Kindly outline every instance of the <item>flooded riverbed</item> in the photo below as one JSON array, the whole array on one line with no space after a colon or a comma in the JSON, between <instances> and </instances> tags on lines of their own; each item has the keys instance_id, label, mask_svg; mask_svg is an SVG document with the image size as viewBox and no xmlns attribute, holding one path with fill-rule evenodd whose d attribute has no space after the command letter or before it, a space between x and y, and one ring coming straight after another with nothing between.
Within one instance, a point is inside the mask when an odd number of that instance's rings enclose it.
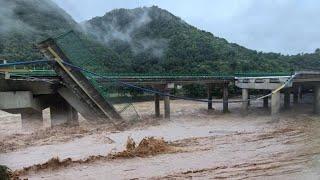
<instances>
[{"instance_id":1,"label":"flooded riverbed","mask_svg":"<svg viewBox=\"0 0 320 180\"><path fill-rule=\"evenodd\" d=\"M22 176L31 179L130 179L136 178L151 179L217 178L238 179L249 178L266 179L270 178L287 179L319 179L320 175L320 117L311 114L312 106L307 104L294 106L291 111L281 112L280 122L272 122L267 109L259 108L261 103L253 104L248 116L244 117L240 116L240 104L234 104L230 106L231 113L222 114L220 105L215 106L216 110L207 112L205 104L177 100L172 102L172 120L152 119L153 102L136 103L135 106L142 117L142 121L125 131L116 131L107 125L91 125L82 120L80 127L72 128L63 127L56 129L44 129L42 133L51 135L34 138L34 134L21 132L15 124L19 123L19 118L5 114L0 122L1 129L8 127L9 131L0 131L3 143L0 156L0 164L4 164L15 170L45 162L53 157L58 157L62 159L70 158L74 160L85 159L91 156L107 156L108 154L124 150L128 135L138 142L145 137L152 136L161 137L180 151L145 157L106 159L98 159L85 163L71 163L66 166L53 169L49 168L38 171L32 171ZM15 145L11 138L20 144Z\"/></svg>"}]
</instances>

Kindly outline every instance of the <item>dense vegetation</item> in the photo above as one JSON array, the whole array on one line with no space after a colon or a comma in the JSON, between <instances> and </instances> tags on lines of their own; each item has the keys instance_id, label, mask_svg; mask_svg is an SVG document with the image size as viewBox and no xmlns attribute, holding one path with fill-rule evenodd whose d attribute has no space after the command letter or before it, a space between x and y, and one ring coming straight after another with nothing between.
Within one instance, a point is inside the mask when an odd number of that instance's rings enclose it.
<instances>
[{"instance_id":1,"label":"dense vegetation","mask_svg":"<svg viewBox=\"0 0 320 180\"><path fill-rule=\"evenodd\" d=\"M41 57L41 55L35 47L36 42L43 40L51 36L55 36L66 31L68 29L76 28L76 22L66 13L50 0L0 0L0 59L15 60L33 60Z\"/></svg>"},{"instance_id":2,"label":"dense vegetation","mask_svg":"<svg viewBox=\"0 0 320 180\"><path fill-rule=\"evenodd\" d=\"M210 33L195 28L167 11L154 6L149 8L138 8L130 10L124 9L117 9L107 13L102 17L97 17L78 25L69 15L49 0L0 0L0 54L0 59L15 60L20 59L27 60L36 59L42 57L33 45L43 39L74 29L85 37L85 43L95 56L95 63L91 64L98 71L110 72L167 73L202 73L221 72L225 73L234 72L261 71L286 71L306 69L320 69L320 51L310 54L303 54L292 56L286 56L274 53L264 53L251 50L233 43L229 43L225 39L217 37Z\"/></svg>"},{"instance_id":3,"label":"dense vegetation","mask_svg":"<svg viewBox=\"0 0 320 180\"><path fill-rule=\"evenodd\" d=\"M119 54L124 64L119 71L148 72L172 72L187 73L234 72L261 71L268 72L283 71L288 71L306 69L320 69L320 54L319 50L312 54L307 54L292 56L286 56L275 53L264 53L251 50L233 43L229 43L224 39L215 36L208 32L202 31L186 23L182 20L163 9L154 6L149 8L137 8L132 10L122 9L118 9L107 13L102 17L97 17L87 22L83 25L86 32L111 49Z\"/></svg>"}]
</instances>

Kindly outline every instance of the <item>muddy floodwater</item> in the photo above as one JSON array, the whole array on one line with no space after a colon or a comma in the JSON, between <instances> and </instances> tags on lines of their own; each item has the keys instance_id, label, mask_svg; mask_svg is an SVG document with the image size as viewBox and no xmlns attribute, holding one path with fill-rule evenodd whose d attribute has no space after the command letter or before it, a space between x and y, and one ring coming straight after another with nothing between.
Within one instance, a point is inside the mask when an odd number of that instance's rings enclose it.
<instances>
[{"instance_id":1,"label":"muddy floodwater","mask_svg":"<svg viewBox=\"0 0 320 180\"><path fill-rule=\"evenodd\" d=\"M204 179L320 179L320 116L312 115L312 106L309 102L293 105L290 110L282 111L278 122L272 121L269 110L262 108L262 102L256 102L251 104L248 116L241 116L240 109L241 104L230 104L230 113L225 114L221 113L221 104L214 104L215 110L207 111L206 104L180 100L171 100L172 115L170 120L158 119L153 118L154 108L153 102L140 102L134 104L142 119L123 131L118 131L108 124L98 125L89 123L82 119L79 127L65 127L45 128L32 132L21 131L19 116L0 112L0 164L6 165L12 169L18 171L24 168L45 163L52 158L57 157L61 160L72 158L69 163L56 166L47 165L37 169L32 169L21 174L21 178L36 179L137 179L183 179L187 178ZM113 153L125 151L127 139L130 135L135 142L139 142L145 137L153 136L164 139L175 151L165 152L154 155L116 158L101 158ZM45 120L48 120L48 112L45 112ZM89 161L77 162L88 158L92 159Z\"/></svg>"}]
</instances>

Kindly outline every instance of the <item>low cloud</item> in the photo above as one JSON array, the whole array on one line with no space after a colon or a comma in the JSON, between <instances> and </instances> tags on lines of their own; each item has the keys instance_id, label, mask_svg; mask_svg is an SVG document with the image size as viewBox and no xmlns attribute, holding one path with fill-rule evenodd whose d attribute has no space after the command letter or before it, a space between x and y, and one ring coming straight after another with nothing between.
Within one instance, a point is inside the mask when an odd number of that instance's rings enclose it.
<instances>
[{"instance_id":1,"label":"low cloud","mask_svg":"<svg viewBox=\"0 0 320 180\"><path fill-rule=\"evenodd\" d=\"M162 57L165 49L168 43L166 39L161 38L157 38L137 37L136 33L142 28L149 24L152 20L149 14L149 9L147 8L140 9L142 12L137 13L135 12L127 12L129 17L132 19L123 26L118 18L113 18L107 22L103 20L98 22L102 24L95 24L96 18L90 23L86 22L81 24L83 31L93 36L98 40L108 46L113 44L111 42L117 41L121 41L129 44L133 53L137 54L148 51L152 53L156 57Z\"/></svg>"},{"instance_id":2,"label":"low cloud","mask_svg":"<svg viewBox=\"0 0 320 180\"><path fill-rule=\"evenodd\" d=\"M16 4L10 1L4 0L0 0L0 5L1 3L0 10L0 32L1 34L5 34L9 33L13 31L34 32L36 31L33 27L25 23L19 19L16 15L14 11L16 7Z\"/></svg>"},{"instance_id":3,"label":"low cloud","mask_svg":"<svg viewBox=\"0 0 320 180\"><path fill-rule=\"evenodd\" d=\"M215 35L255 50L269 52L279 52L285 54L293 54L311 52L320 47L320 36L319 32L320 22L318 18L320 15L320 1L312 0L232 0L225 1L217 0L192 0L188 1L182 0L142 0L136 1L120 0L114 1L88 0L70 0L70 4L66 4L64 0L54 0L78 19L84 20L96 16L100 15L115 8L130 8L156 5L173 13L192 25L204 30L212 32ZM81 11L81 15L85 14L86 16L78 16ZM85 8L90 4L89 8Z\"/></svg>"}]
</instances>

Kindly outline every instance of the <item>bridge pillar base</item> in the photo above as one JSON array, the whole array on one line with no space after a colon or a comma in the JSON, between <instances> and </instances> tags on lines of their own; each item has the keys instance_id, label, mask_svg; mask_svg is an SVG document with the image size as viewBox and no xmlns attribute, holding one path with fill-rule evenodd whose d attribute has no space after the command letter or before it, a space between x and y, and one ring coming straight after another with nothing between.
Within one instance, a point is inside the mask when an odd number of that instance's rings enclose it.
<instances>
[{"instance_id":1,"label":"bridge pillar base","mask_svg":"<svg viewBox=\"0 0 320 180\"><path fill-rule=\"evenodd\" d=\"M248 113L248 107L249 103L248 100L249 94L249 90L247 89L242 89L242 102L243 100L242 105L242 110L241 112L243 116L246 116Z\"/></svg>"},{"instance_id":2,"label":"bridge pillar base","mask_svg":"<svg viewBox=\"0 0 320 180\"><path fill-rule=\"evenodd\" d=\"M213 85L212 84L208 84L207 87L208 102L208 110L212 110L213 109L213 105L212 101L213 97L212 93Z\"/></svg>"},{"instance_id":3,"label":"bridge pillar base","mask_svg":"<svg viewBox=\"0 0 320 180\"><path fill-rule=\"evenodd\" d=\"M320 113L320 86L318 85L319 86L315 86L314 89L314 113L319 115Z\"/></svg>"},{"instance_id":4,"label":"bridge pillar base","mask_svg":"<svg viewBox=\"0 0 320 180\"><path fill-rule=\"evenodd\" d=\"M302 102L303 98L303 94L302 89L303 91L302 86L299 86L298 91L298 101L301 102Z\"/></svg>"},{"instance_id":5,"label":"bridge pillar base","mask_svg":"<svg viewBox=\"0 0 320 180\"><path fill-rule=\"evenodd\" d=\"M166 119L170 119L170 97L168 96L164 96L164 118ZM170 92L169 89L165 89L165 93L169 93Z\"/></svg>"},{"instance_id":6,"label":"bridge pillar base","mask_svg":"<svg viewBox=\"0 0 320 180\"><path fill-rule=\"evenodd\" d=\"M263 100L263 108L267 109L269 105L269 97L264 97Z\"/></svg>"},{"instance_id":7,"label":"bridge pillar base","mask_svg":"<svg viewBox=\"0 0 320 180\"><path fill-rule=\"evenodd\" d=\"M224 83L223 88L223 113L227 113L229 112L228 103L228 83Z\"/></svg>"},{"instance_id":8,"label":"bridge pillar base","mask_svg":"<svg viewBox=\"0 0 320 180\"><path fill-rule=\"evenodd\" d=\"M78 118L78 112L68 103L63 99L60 99L62 100L57 103L50 105L50 106L51 126L53 127L54 126L66 124L67 125L74 126L79 125Z\"/></svg>"},{"instance_id":9,"label":"bridge pillar base","mask_svg":"<svg viewBox=\"0 0 320 180\"><path fill-rule=\"evenodd\" d=\"M294 104L298 104L299 102L299 89L298 88L294 88L293 93L293 102Z\"/></svg>"},{"instance_id":10,"label":"bridge pillar base","mask_svg":"<svg viewBox=\"0 0 320 180\"><path fill-rule=\"evenodd\" d=\"M280 92L276 92L272 94L271 99L271 115L273 120L277 120L279 119L280 107L280 103L281 99Z\"/></svg>"},{"instance_id":11,"label":"bridge pillar base","mask_svg":"<svg viewBox=\"0 0 320 180\"><path fill-rule=\"evenodd\" d=\"M28 110L29 111L22 112L21 115L22 129L28 130L32 130L41 128L43 125L43 116L42 111Z\"/></svg>"},{"instance_id":12,"label":"bridge pillar base","mask_svg":"<svg viewBox=\"0 0 320 180\"><path fill-rule=\"evenodd\" d=\"M155 102L155 117L158 118L160 117L160 95L159 94L155 94L155 98L154 96Z\"/></svg>"},{"instance_id":13,"label":"bridge pillar base","mask_svg":"<svg viewBox=\"0 0 320 180\"><path fill-rule=\"evenodd\" d=\"M284 94L284 107L285 109L289 109L290 107L290 98L291 94L290 89L285 89Z\"/></svg>"}]
</instances>

